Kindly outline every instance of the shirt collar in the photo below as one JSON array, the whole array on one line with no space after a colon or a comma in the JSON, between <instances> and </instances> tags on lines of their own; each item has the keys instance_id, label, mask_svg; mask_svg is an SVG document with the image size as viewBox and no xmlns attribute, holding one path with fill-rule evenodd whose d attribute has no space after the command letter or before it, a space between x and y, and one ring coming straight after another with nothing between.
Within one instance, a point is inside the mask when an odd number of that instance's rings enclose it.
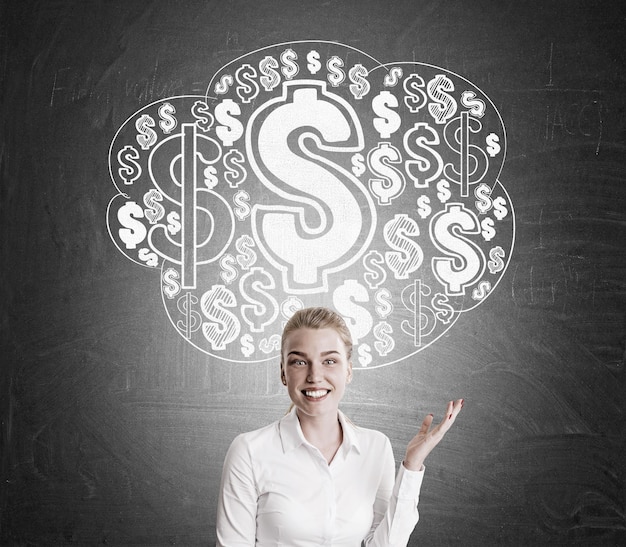
<instances>
[{"instance_id":1,"label":"shirt collar","mask_svg":"<svg viewBox=\"0 0 626 547\"><path fill-rule=\"evenodd\" d=\"M293 450L303 444L310 444L306 440L302 431L296 412L295 407L279 421L279 433L281 440L284 453ZM338 410L338 418L342 428L343 436L342 449L348 452L351 448L355 448L356 452L360 452L360 445L357 433L357 427L345 416L341 410Z\"/></svg>"}]
</instances>

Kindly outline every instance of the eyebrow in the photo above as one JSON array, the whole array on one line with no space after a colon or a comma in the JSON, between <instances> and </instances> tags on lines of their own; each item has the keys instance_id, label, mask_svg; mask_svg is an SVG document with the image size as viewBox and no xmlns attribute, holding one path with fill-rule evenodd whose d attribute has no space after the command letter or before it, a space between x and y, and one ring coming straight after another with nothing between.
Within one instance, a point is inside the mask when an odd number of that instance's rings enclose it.
<instances>
[{"instance_id":1,"label":"eyebrow","mask_svg":"<svg viewBox=\"0 0 626 547\"><path fill-rule=\"evenodd\" d=\"M288 356L292 355L301 356L307 356L306 352L296 351L298 350L292 350L286 355ZM322 356L326 356L334 354L339 354L341 353L337 350L327 350L329 351L325 351L320 354Z\"/></svg>"}]
</instances>

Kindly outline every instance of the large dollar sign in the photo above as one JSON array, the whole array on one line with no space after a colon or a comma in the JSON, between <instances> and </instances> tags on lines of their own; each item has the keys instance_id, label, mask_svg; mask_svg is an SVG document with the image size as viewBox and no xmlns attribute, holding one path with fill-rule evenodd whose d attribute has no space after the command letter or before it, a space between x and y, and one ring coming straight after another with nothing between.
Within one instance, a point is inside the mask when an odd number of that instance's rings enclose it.
<instances>
[{"instance_id":1,"label":"large dollar sign","mask_svg":"<svg viewBox=\"0 0 626 547\"><path fill-rule=\"evenodd\" d=\"M386 261L390 269L394 272L396 279L406 279L421 266L423 260L424 254L420 246L412 237L417 237L420 233L419 228L415 220L409 217L405 214L396 214L394 218L386 223L383 232L385 242L396 251L389 251L385 253Z\"/></svg>"},{"instance_id":2,"label":"large dollar sign","mask_svg":"<svg viewBox=\"0 0 626 547\"><path fill-rule=\"evenodd\" d=\"M335 308L344 318L351 333L353 342L355 345L371 331L373 324L373 319L368 310L364 307L358 304L369 302L369 293L367 289L355 280L346 280L341 286L337 287L333 293L333 304Z\"/></svg>"},{"instance_id":3,"label":"large dollar sign","mask_svg":"<svg viewBox=\"0 0 626 547\"><path fill-rule=\"evenodd\" d=\"M277 287L273 277L264 269L259 267L253 267L250 271L241 277L240 282L240 291L242 298L249 303L241 306L241 314L243 318L250 327L251 332L263 332L267 326L272 324L278 315L279 309L278 302L270 293Z\"/></svg>"},{"instance_id":4,"label":"large dollar sign","mask_svg":"<svg viewBox=\"0 0 626 547\"><path fill-rule=\"evenodd\" d=\"M206 339L210 344L213 350L224 350L228 344L237 338L241 329L240 323L236 316L227 309L237 306L236 298L233 292L221 285L214 285L212 288L204 293L201 298L200 305L204 315L209 320L202 323L202 331Z\"/></svg>"},{"instance_id":5,"label":"large dollar sign","mask_svg":"<svg viewBox=\"0 0 626 547\"><path fill-rule=\"evenodd\" d=\"M256 204L251 215L255 238L267 260L282 272L284 284L288 291L318 292L326 288L328 272L341 270L360 258L374 235L376 217L373 202L360 181L348 170L329 160L319 161L322 151L350 154L363 148L363 132L358 118L350 105L327 90L325 82L284 82L282 100L268 102L252 114L248 125L246 137L247 157L258 179L279 199L276 205ZM298 154L293 151L293 135L298 135Z\"/></svg>"},{"instance_id":6,"label":"large dollar sign","mask_svg":"<svg viewBox=\"0 0 626 547\"><path fill-rule=\"evenodd\" d=\"M469 186L481 182L486 175L489 165L489 159L486 153L479 147L471 143L471 133L479 133L483 126L478 119L469 116L469 112L463 111L460 116L449 121L444 128L444 138L449 148L458 154L458 162L448 163L444 166L444 174L450 180L460 185L461 189L461 197L469 197ZM458 163L458 170L454 163Z\"/></svg>"},{"instance_id":7,"label":"large dollar sign","mask_svg":"<svg viewBox=\"0 0 626 547\"><path fill-rule=\"evenodd\" d=\"M209 161L215 161L220 158L221 148L217 142L200 132L195 123L182 124L181 133L173 135L162 141L152 150L149 161L149 168L155 185L164 198L180 208L180 237L177 241L171 238L165 225L158 224L152 227L149 233L150 246L161 256L181 266L182 288L191 289L196 288L196 271L198 265L208 263L219 257L232 240L235 220L233 212L227 201L221 196L208 188L202 183L204 167ZM218 222L220 229L215 229Z\"/></svg>"},{"instance_id":8,"label":"large dollar sign","mask_svg":"<svg viewBox=\"0 0 626 547\"><path fill-rule=\"evenodd\" d=\"M483 274L485 266L485 257L480 247L461 234L480 234L481 227L476 215L460 203L447 204L445 209L431 219L430 230L432 241L440 251L448 257L436 257L432 259L433 272L441 283L445 286L447 295L465 295L465 288L477 281Z\"/></svg>"},{"instance_id":9,"label":"large dollar sign","mask_svg":"<svg viewBox=\"0 0 626 547\"><path fill-rule=\"evenodd\" d=\"M402 164L402 158L397 148L387 143L382 143L369 152L367 158L367 162L370 169L373 173L384 178L373 178L369 179L370 188L373 194L376 195L379 204L384 205L390 204L392 200L399 196L403 193L406 184L403 173L389 164Z\"/></svg>"}]
</instances>

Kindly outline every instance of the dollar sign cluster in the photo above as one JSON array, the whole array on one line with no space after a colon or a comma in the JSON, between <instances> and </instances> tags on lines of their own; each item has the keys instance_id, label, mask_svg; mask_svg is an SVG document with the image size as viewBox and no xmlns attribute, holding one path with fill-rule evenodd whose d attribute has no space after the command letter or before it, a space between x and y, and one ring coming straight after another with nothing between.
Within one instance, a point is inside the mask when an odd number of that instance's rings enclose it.
<instances>
[{"instance_id":1,"label":"dollar sign cluster","mask_svg":"<svg viewBox=\"0 0 626 547\"><path fill-rule=\"evenodd\" d=\"M262 48L231 61L210 77L205 96L169 97L141 109L126 120L113 139L109 159L111 176L119 193L110 201L107 217L109 233L119 250L135 263L160 271L160 287L165 310L178 334L199 350L223 361L259 362L277 357L282 326L297 309L322 303L342 313L355 341L354 365L367 370L394 363L427 348L494 292L511 258L515 235L514 207L499 177L507 150L503 121L490 99L477 86L449 70L414 61L382 62L355 48L332 42L297 41Z\"/></svg>"}]
</instances>

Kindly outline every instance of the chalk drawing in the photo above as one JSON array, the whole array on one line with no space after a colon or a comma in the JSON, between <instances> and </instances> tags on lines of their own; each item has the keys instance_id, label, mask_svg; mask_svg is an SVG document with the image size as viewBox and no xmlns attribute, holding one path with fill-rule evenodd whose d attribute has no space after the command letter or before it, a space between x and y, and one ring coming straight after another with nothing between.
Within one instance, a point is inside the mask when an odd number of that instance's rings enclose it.
<instances>
[{"instance_id":1,"label":"chalk drawing","mask_svg":"<svg viewBox=\"0 0 626 547\"><path fill-rule=\"evenodd\" d=\"M184 95L165 98L140 109L123 123L112 140L109 155L110 174L118 193L109 204L106 217L110 237L124 255L141 266L160 271L159 285L164 308L177 332L199 350L223 361L256 363L278 358L280 329L295 310L310 305L330 305L345 317L355 340L354 367L370 369L392 364L422 351L451 329L460 316L484 302L497 286L509 264L515 240L515 214L510 198L499 178L507 151L504 123L491 100L466 78L439 67L413 61L382 64L358 49L334 42L302 41L274 45L245 54L224 66L212 77L205 95Z\"/></svg>"}]
</instances>

